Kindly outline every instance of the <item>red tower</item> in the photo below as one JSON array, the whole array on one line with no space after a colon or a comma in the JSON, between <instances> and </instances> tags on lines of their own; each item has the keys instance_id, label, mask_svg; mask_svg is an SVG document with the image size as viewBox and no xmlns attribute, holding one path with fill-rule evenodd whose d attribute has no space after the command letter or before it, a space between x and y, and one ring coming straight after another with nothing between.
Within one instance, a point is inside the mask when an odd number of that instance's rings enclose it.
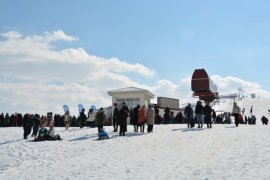
<instances>
[{"instance_id":1,"label":"red tower","mask_svg":"<svg viewBox=\"0 0 270 180\"><path fill-rule=\"evenodd\" d=\"M202 100L209 103L216 99L218 96L217 87L210 78L207 73L204 69L195 69L195 70L192 76L191 84L191 88L194 93L193 92L193 96L198 96L200 100Z\"/></svg>"}]
</instances>

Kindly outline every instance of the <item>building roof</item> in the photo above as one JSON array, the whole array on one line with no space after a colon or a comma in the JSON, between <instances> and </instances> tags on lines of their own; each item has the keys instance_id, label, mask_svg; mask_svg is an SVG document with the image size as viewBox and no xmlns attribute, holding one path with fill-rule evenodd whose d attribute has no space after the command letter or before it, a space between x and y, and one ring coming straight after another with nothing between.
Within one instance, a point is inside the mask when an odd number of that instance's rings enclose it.
<instances>
[{"instance_id":1,"label":"building roof","mask_svg":"<svg viewBox=\"0 0 270 180\"><path fill-rule=\"evenodd\" d=\"M124 93L129 93L140 92L148 94L151 98L154 98L155 96L154 94L147 90L135 87L127 87L125 88L118 89L116 90L108 91L108 93L111 97L113 94Z\"/></svg>"}]
</instances>

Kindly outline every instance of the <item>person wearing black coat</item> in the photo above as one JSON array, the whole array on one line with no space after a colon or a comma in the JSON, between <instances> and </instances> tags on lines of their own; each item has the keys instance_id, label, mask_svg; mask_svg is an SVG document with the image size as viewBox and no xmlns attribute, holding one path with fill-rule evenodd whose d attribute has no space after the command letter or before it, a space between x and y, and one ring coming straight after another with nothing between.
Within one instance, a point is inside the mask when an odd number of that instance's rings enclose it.
<instances>
[{"instance_id":1,"label":"person wearing black coat","mask_svg":"<svg viewBox=\"0 0 270 180\"><path fill-rule=\"evenodd\" d=\"M133 110L131 120L132 125L133 123L134 128L134 132L137 132L138 130L138 124L137 126L138 122L139 117L138 114L140 107L140 105L137 105Z\"/></svg>"},{"instance_id":2,"label":"person wearing black coat","mask_svg":"<svg viewBox=\"0 0 270 180\"><path fill-rule=\"evenodd\" d=\"M164 111L164 124L169 124L171 121L171 114L170 116L171 112L171 111L169 107L167 106Z\"/></svg>"},{"instance_id":3,"label":"person wearing black coat","mask_svg":"<svg viewBox=\"0 0 270 180\"><path fill-rule=\"evenodd\" d=\"M201 101L198 101L196 107L195 108L195 112L198 125L198 128L202 128L203 126L203 108L204 108L201 103Z\"/></svg>"},{"instance_id":4,"label":"person wearing black coat","mask_svg":"<svg viewBox=\"0 0 270 180\"><path fill-rule=\"evenodd\" d=\"M37 137L38 131L41 124L40 121L40 116L37 114L34 115L36 116L32 116L33 124L33 132L31 136L34 137L32 136Z\"/></svg>"},{"instance_id":5,"label":"person wearing black coat","mask_svg":"<svg viewBox=\"0 0 270 180\"><path fill-rule=\"evenodd\" d=\"M193 114L193 110L190 103L189 102L184 111L184 112L186 120L188 127L189 128L193 128L195 125L194 126L195 122L194 124Z\"/></svg>"},{"instance_id":6,"label":"person wearing black coat","mask_svg":"<svg viewBox=\"0 0 270 180\"><path fill-rule=\"evenodd\" d=\"M87 118L84 112L85 112L85 109L83 108L81 113L80 114L80 124L81 122L80 128L83 128L85 124Z\"/></svg>"},{"instance_id":7,"label":"person wearing black coat","mask_svg":"<svg viewBox=\"0 0 270 180\"><path fill-rule=\"evenodd\" d=\"M161 123L161 119L159 113L159 109L157 104L154 105L155 121L155 124L160 124Z\"/></svg>"},{"instance_id":8,"label":"person wearing black coat","mask_svg":"<svg viewBox=\"0 0 270 180\"><path fill-rule=\"evenodd\" d=\"M117 132L118 130L118 126L119 112L119 108L117 107L117 103L114 103L113 119L113 128L114 128L113 132Z\"/></svg>"},{"instance_id":9,"label":"person wearing black coat","mask_svg":"<svg viewBox=\"0 0 270 180\"><path fill-rule=\"evenodd\" d=\"M212 128L212 122L211 117L212 109L210 105L208 104L210 103L206 103L206 105L203 110L205 117L205 121L207 125L207 128Z\"/></svg>"},{"instance_id":10,"label":"person wearing black coat","mask_svg":"<svg viewBox=\"0 0 270 180\"><path fill-rule=\"evenodd\" d=\"M125 136L125 132L127 131L127 118L129 115L129 111L127 111L127 109L123 106L119 113L119 121L120 131L119 135L121 136Z\"/></svg>"},{"instance_id":11,"label":"person wearing black coat","mask_svg":"<svg viewBox=\"0 0 270 180\"><path fill-rule=\"evenodd\" d=\"M1 113L0 118L0 127L3 127L4 125L4 115L5 114Z\"/></svg>"},{"instance_id":12,"label":"person wearing black coat","mask_svg":"<svg viewBox=\"0 0 270 180\"><path fill-rule=\"evenodd\" d=\"M181 111L179 111L176 116L175 119L176 117L176 123L178 124L182 124L183 122L183 116Z\"/></svg>"},{"instance_id":13,"label":"person wearing black coat","mask_svg":"<svg viewBox=\"0 0 270 180\"><path fill-rule=\"evenodd\" d=\"M27 137L31 132L32 125L32 121L29 114L25 114L22 121L24 122L22 122L23 126L24 134L24 139L27 139Z\"/></svg>"}]
</instances>

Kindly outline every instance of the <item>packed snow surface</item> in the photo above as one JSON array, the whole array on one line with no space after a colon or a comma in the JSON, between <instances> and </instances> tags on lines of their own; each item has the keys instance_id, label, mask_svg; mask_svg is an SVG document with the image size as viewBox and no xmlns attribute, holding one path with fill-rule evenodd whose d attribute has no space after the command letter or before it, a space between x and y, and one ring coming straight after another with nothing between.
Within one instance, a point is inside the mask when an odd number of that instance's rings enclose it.
<instances>
[{"instance_id":1,"label":"packed snow surface","mask_svg":"<svg viewBox=\"0 0 270 180\"><path fill-rule=\"evenodd\" d=\"M14 179L89 179L93 180L97 179L106 180L123 179L138 180L175 179L175 180L184 179L270 179L270 130L268 126L256 125L241 125L236 128L233 124L229 125L213 125L212 130L205 127L202 129L194 128L189 130L184 124L180 125L155 125L153 133L135 133L132 126L128 126L128 131L125 137L117 135L119 133L112 133L112 127L104 127L109 133L111 139L105 140L97 140L97 129L84 128L82 129L75 127L66 131L64 128L56 128L56 133L60 134L63 139L62 141L55 141L33 142L33 138L23 139L23 129L18 127L14 128L1 128L0 131L0 178L5 180Z\"/></svg>"}]
</instances>

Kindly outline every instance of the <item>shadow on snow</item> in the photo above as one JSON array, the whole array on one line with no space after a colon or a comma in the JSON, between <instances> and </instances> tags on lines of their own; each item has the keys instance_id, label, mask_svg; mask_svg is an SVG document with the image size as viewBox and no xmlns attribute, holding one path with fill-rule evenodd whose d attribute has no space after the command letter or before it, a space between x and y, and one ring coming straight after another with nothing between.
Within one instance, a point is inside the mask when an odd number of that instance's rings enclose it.
<instances>
[{"instance_id":1,"label":"shadow on snow","mask_svg":"<svg viewBox=\"0 0 270 180\"><path fill-rule=\"evenodd\" d=\"M77 141L81 141L93 138L97 138L99 136L95 135L86 135L81 137L79 137L68 141L71 141L69 142Z\"/></svg>"},{"instance_id":2,"label":"shadow on snow","mask_svg":"<svg viewBox=\"0 0 270 180\"><path fill-rule=\"evenodd\" d=\"M204 128L181 128L179 129L174 129L171 131L180 131L184 132L197 131L201 131L206 129Z\"/></svg>"},{"instance_id":3,"label":"shadow on snow","mask_svg":"<svg viewBox=\"0 0 270 180\"><path fill-rule=\"evenodd\" d=\"M18 140L8 140L4 142L0 142L0 145L3 145L12 143L17 142L22 140L20 139L16 139Z\"/></svg>"}]
</instances>

